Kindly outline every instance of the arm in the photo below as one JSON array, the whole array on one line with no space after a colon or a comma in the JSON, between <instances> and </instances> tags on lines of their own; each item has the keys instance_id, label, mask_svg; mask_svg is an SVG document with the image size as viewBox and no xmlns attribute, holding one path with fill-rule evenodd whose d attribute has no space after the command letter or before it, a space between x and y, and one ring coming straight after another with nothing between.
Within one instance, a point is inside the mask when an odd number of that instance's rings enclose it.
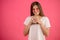
<instances>
[{"instance_id":1,"label":"arm","mask_svg":"<svg viewBox=\"0 0 60 40\"><path fill-rule=\"evenodd\" d=\"M41 28L44 35L47 36L49 35L50 25L49 20L46 16L45 20L45 24L42 23L39 19L38 17L37 21L40 26L40 28Z\"/></svg>"},{"instance_id":2,"label":"arm","mask_svg":"<svg viewBox=\"0 0 60 40\"><path fill-rule=\"evenodd\" d=\"M43 24L39 24L41 27L42 31L45 36L48 36L49 34L49 28L50 30L49 26L47 29Z\"/></svg>"},{"instance_id":3,"label":"arm","mask_svg":"<svg viewBox=\"0 0 60 40\"><path fill-rule=\"evenodd\" d=\"M30 25L23 25L25 26L24 30L24 34L25 36L29 33Z\"/></svg>"},{"instance_id":4,"label":"arm","mask_svg":"<svg viewBox=\"0 0 60 40\"><path fill-rule=\"evenodd\" d=\"M25 35L29 34L30 27L32 23L32 19L26 26L24 23L25 28L24 26L24 35L27 36Z\"/></svg>"}]
</instances>

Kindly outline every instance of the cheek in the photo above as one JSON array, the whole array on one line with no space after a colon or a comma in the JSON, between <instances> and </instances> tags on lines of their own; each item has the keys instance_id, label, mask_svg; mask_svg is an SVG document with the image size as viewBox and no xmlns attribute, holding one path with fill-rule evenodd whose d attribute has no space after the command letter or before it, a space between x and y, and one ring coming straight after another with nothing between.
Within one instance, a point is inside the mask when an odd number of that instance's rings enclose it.
<instances>
[{"instance_id":1,"label":"cheek","mask_svg":"<svg viewBox=\"0 0 60 40\"><path fill-rule=\"evenodd\" d=\"M35 11L36 10L32 10L33 14Z\"/></svg>"}]
</instances>

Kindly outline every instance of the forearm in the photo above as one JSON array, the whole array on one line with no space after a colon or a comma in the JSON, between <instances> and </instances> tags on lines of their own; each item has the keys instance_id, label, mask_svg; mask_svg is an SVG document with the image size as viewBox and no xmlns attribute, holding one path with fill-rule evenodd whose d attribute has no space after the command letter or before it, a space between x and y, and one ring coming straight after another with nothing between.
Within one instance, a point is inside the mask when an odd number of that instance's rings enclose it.
<instances>
[{"instance_id":1,"label":"forearm","mask_svg":"<svg viewBox=\"0 0 60 40\"><path fill-rule=\"evenodd\" d=\"M48 36L49 32L47 28L42 24L38 24L41 26L42 31L45 36Z\"/></svg>"},{"instance_id":2,"label":"forearm","mask_svg":"<svg viewBox=\"0 0 60 40\"><path fill-rule=\"evenodd\" d=\"M24 35L27 35L29 32L29 28L27 26L24 30Z\"/></svg>"},{"instance_id":3,"label":"forearm","mask_svg":"<svg viewBox=\"0 0 60 40\"><path fill-rule=\"evenodd\" d=\"M31 24L27 24L29 25L25 25L24 31L24 35L27 35L29 32Z\"/></svg>"}]
</instances>

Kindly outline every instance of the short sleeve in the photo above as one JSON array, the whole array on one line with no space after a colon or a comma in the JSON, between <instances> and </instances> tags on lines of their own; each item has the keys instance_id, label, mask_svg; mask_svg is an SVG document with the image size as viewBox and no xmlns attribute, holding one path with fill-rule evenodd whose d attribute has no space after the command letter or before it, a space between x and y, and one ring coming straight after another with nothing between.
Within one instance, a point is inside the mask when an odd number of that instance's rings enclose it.
<instances>
[{"instance_id":1,"label":"short sleeve","mask_svg":"<svg viewBox=\"0 0 60 40\"><path fill-rule=\"evenodd\" d=\"M29 17L27 17L24 21L24 25L28 25L31 19L30 15Z\"/></svg>"},{"instance_id":2,"label":"short sleeve","mask_svg":"<svg viewBox=\"0 0 60 40\"><path fill-rule=\"evenodd\" d=\"M45 26L48 27L46 28L51 27L50 22L47 16L45 19Z\"/></svg>"}]
</instances>

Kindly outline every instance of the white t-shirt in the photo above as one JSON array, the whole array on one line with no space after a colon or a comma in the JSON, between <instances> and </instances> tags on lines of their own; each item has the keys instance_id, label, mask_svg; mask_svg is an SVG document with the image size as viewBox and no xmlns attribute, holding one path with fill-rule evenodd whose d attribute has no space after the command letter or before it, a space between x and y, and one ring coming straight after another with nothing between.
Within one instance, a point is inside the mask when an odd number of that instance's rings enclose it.
<instances>
[{"instance_id":1,"label":"white t-shirt","mask_svg":"<svg viewBox=\"0 0 60 40\"><path fill-rule=\"evenodd\" d=\"M39 24L32 24L29 31L28 40L45 40L45 35L43 35L43 33L41 29ZM40 19L45 26L46 28L50 27L50 23L48 17L44 17L46 16L43 17ZM28 25L28 24L30 21L32 17L30 16L29 16L25 19L24 24L27 25Z\"/></svg>"}]
</instances>

